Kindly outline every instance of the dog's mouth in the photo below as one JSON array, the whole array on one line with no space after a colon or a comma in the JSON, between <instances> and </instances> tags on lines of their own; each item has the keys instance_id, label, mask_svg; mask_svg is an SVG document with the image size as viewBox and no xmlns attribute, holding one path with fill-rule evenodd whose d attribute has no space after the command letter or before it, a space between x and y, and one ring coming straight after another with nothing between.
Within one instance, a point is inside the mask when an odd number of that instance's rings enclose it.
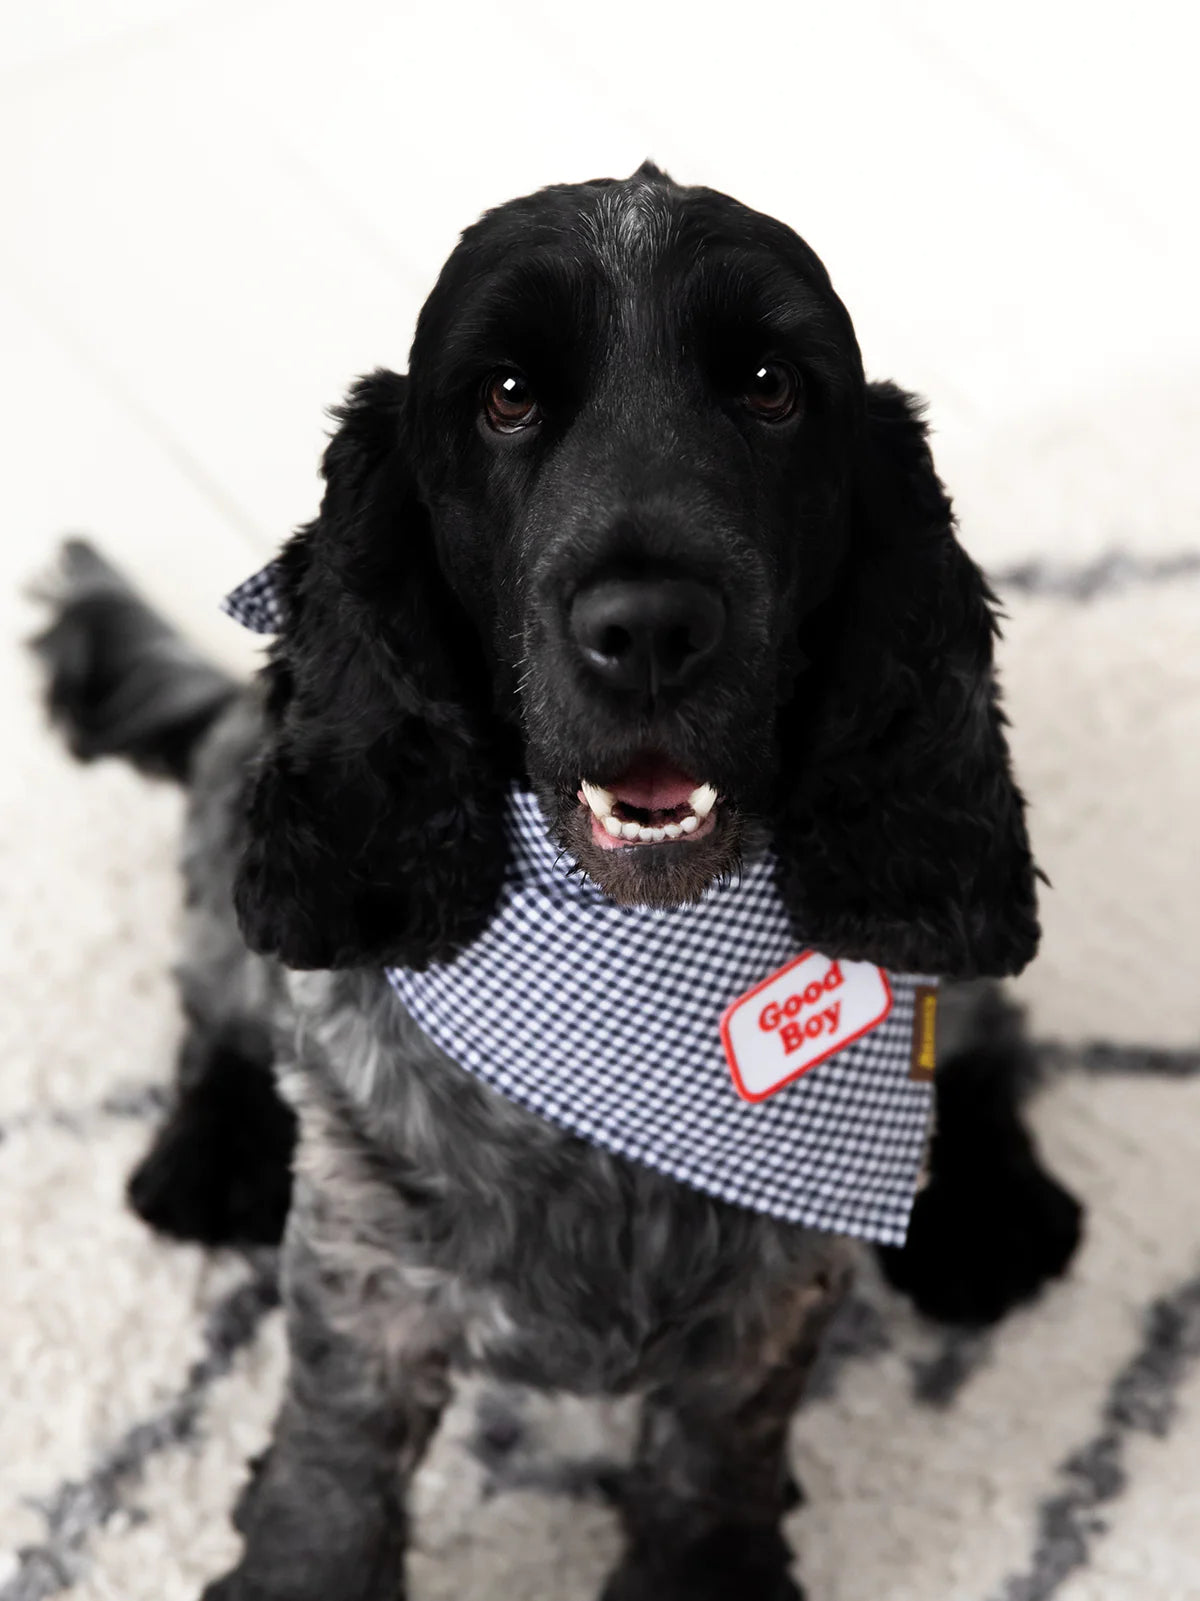
<instances>
[{"instance_id":1,"label":"dog's mouth","mask_svg":"<svg viewBox=\"0 0 1200 1601\"><path fill-rule=\"evenodd\" d=\"M714 783L686 770L661 751L643 750L614 776L601 772L579 780L574 793L558 791L559 838L588 876L609 897L624 905L667 908L699 900L713 883L737 869L746 832L738 805Z\"/></svg>"},{"instance_id":2,"label":"dog's mouth","mask_svg":"<svg viewBox=\"0 0 1200 1601\"><path fill-rule=\"evenodd\" d=\"M638 756L620 775L604 785L585 778L581 781L578 796L580 804L590 815L591 841L603 851L617 851L686 847L712 834L717 824L718 794L712 783L700 782L657 753L647 752Z\"/></svg>"}]
</instances>

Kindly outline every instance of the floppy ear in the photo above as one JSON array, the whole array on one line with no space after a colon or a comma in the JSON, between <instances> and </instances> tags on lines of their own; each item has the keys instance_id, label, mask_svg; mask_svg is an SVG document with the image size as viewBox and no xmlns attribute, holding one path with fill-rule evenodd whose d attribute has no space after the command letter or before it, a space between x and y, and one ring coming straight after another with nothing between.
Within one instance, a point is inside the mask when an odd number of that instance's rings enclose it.
<instances>
[{"instance_id":1,"label":"floppy ear","mask_svg":"<svg viewBox=\"0 0 1200 1601\"><path fill-rule=\"evenodd\" d=\"M503 812L505 781L492 730L487 684L475 635L438 571L426 513L419 501L405 443L406 379L382 370L358 382L336 415L340 425L324 456L325 490L318 518L295 535L276 564L283 626L266 669L268 744L250 780L246 814L247 838L234 890L242 932L250 947L300 969L390 962L417 967L451 954L486 925L504 871Z\"/></svg>"},{"instance_id":2,"label":"floppy ear","mask_svg":"<svg viewBox=\"0 0 1200 1601\"><path fill-rule=\"evenodd\" d=\"M802 938L829 953L867 959L894 969L958 976L1017 973L1033 956L1039 939L1033 864L1026 833L1023 798L1014 783L993 673L994 603L982 575L955 539L950 503L934 470L918 403L892 384L868 385L866 428L854 497L853 525L839 589L812 623L817 643L805 645L816 664L801 677L780 729L787 771L778 832L780 887Z\"/></svg>"}]
</instances>

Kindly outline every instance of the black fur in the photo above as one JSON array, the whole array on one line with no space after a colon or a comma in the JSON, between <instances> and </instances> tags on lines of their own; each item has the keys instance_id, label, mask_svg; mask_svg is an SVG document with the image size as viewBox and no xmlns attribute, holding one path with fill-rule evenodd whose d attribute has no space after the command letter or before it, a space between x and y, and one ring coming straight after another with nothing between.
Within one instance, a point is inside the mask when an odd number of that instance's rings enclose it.
<instances>
[{"instance_id":1,"label":"black fur","mask_svg":"<svg viewBox=\"0 0 1200 1601\"><path fill-rule=\"evenodd\" d=\"M1019 1115L1023 1094L1036 1079L1036 1064L1017 1009L990 987L980 994L964 1036L937 1066L937 1129L931 1152L929 1184L917 1198L904 1249L884 1248L880 1253L888 1279L932 1318L971 1325L991 1324L1065 1270L1080 1243L1083 1218L1081 1205L1041 1166L1032 1136Z\"/></svg>"},{"instance_id":2,"label":"black fur","mask_svg":"<svg viewBox=\"0 0 1200 1601\"><path fill-rule=\"evenodd\" d=\"M871 384L867 393L867 456L856 499L856 532L837 609L832 609L813 676L818 683L785 713L783 800L774 831L783 884L799 928L818 948L904 970L965 978L1017 972L1034 956L1039 938L1033 863L1026 835L1023 799L1013 783L993 678L992 646L996 629L987 585L955 539L950 503L934 471L919 405L892 384Z\"/></svg>"},{"instance_id":3,"label":"black fur","mask_svg":"<svg viewBox=\"0 0 1200 1601\"><path fill-rule=\"evenodd\" d=\"M158 1132L153 1147L131 1175L128 1188L129 1202L142 1219L164 1234L213 1246L277 1244L282 1237L291 1195L291 1164L296 1132L294 1115L279 1097L272 1072L272 1055L265 1034L260 1048L193 1026L182 1045L178 1097L168 1120Z\"/></svg>"},{"instance_id":4,"label":"black fur","mask_svg":"<svg viewBox=\"0 0 1200 1601\"><path fill-rule=\"evenodd\" d=\"M282 557L281 594L288 622L268 672L273 734L256 767L248 799L249 839L236 889L236 903L247 943L298 968L338 967L369 959L419 966L450 954L485 926L503 874L501 733L490 724L486 677L469 623L436 570L426 508L419 502L403 444L405 379L380 372L354 386L323 462L327 485L319 518L295 537Z\"/></svg>"},{"instance_id":5,"label":"black fur","mask_svg":"<svg viewBox=\"0 0 1200 1601\"><path fill-rule=\"evenodd\" d=\"M77 539L64 543L60 567L41 592L55 608L54 622L32 642L47 669L46 703L52 718L63 731L73 755L84 762L110 755L123 756L144 772L182 780L189 775L193 753L212 724L237 691L237 685L200 656L135 593L126 580L85 541Z\"/></svg>"},{"instance_id":6,"label":"black fur","mask_svg":"<svg viewBox=\"0 0 1200 1601\"><path fill-rule=\"evenodd\" d=\"M785 1452L790 1416L847 1276L841 1243L711 1199L555 1129L463 1073L408 1018L378 967L440 960L484 928L504 873L500 802L511 779L533 784L557 838L615 899L659 905L687 901L770 840L799 937L844 955L957 976L1018 971L1037 945L1033 869L992 682L993 615L983 578L959 547L914 402L890 385L867 385L848 316L811 250L783 225L646 167L631 179L548 190L492 212L463 236L420 317L408 378L378 372L353 389L326 456L322 510L282 556L283 627L263 683L237 700L192 754L184 995L190 1022L177 1112L132 1186L135 1203L160 1226L203 1238L271 1235L284 1205L291 1118L261 1091L272 1052L301 1120L283 1261L292 1369L272 1448L238 1509L246 1553L211 1601L394 1601L403 1579L404 1488L445 1403L451 1364L485 1364L505 1378L585 1391L638 1389L645 1401L635 1469L617 1499L629 1544L606 1596L796 1598L779 1521L793 1499ZM979 1320L1061 1267L1079 1222L1072 1202L1041 1171L1017 1115L1020 1041L987 1029L951 1055L931 1183L908 1249L888 1264L923 1306ZM636 685L596 676L569 627L575 599L593 585L666 581L720 599L720 644L690 680ZM577 791L649 760L713 785L721 798L708 831L675 843L606 850ZM519 369L538 406L515 432L486 420L490 378ZM756 373L795 373L794 403L763 419ZM128 614L124 596L109 594L94 630ZM42 647L53 667L71 636L51 629ZM141 647L112 653L137 678ZM162 659L164 694L182 683ZM288 977L283 968L354 969Z\"/></svg>"}]
</instances>

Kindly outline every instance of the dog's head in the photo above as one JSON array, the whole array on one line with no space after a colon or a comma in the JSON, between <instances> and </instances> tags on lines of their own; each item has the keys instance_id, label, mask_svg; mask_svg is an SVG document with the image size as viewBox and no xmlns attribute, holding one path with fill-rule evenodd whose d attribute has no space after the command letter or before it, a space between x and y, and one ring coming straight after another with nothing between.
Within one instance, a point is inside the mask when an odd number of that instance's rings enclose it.
<instances>
[{"instance_id":1,"label":"dog's head","mask_svg":"<svg viewBox=\"0 0 1200 1601\"><path fill-rule=\"evenodd\" d=\"M621 902L665 906L692 900L769 840L799 936L830 953L952 974L1018 970L1037 945L1033 871L992 684L992 620L985 583L958 545L915 404L894 386L866 384L851 322L816 255L787 227L710 190L681 188L649 166L626 181L556 187L496 209L464 234L420 315L407 378L379 371L353 389L325 459L326 491L318 519L295 537L282 558L283 629L269 670L271 741L253 781L237 904L248 941L297 967L446 957L487 923L504 869L503 796L514 777L534 786L554 836L602 890Z\"/></svg>"}]
</instances>

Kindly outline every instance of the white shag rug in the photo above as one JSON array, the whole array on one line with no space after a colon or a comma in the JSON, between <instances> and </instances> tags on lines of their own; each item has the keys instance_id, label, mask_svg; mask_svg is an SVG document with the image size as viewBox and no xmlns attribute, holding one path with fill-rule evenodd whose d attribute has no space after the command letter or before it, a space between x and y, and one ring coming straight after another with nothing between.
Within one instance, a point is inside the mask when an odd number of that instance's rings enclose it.
<instances>
[{"instance_id":1,"label":"white shag rug","mask_svg":"<svg viewBox=\"0 0 1200 1601\"><path fill-rule=\"evenodd\" d=\"M1048 874L1045 953L1022 985L1039 1038L1058 1042L1034 1116L1050 1164L1089 1205L1087 1241L1068 1280L987 1337L966 1338L923 1324L867 1272L795 1433L795 1466L808 1498L789 1525L811 1601L1183 1601L1200 1595L1200 1175L1200 867L1194 837L1200 810L1200 562L1134 560L997 574L1009 617L1004 663L1019 768L1033 803L1034 839ZM0 679L0 881L4 910L0 963L0 1601L190 1601L237 1553L227 1516L247 1458L264 1444L284 1365L278 1313L270 1308L269 1265L159 1242L123 1208L122 1181L146 1140L178 1030L168 970L178 900L173 863L181 799L112 763L80 771L42 728L18 639L32 622L9 594L0 601L10 655ZM624 1418L470 1389L460 1397L418 1482L413 1601L580 1601L596 1593L617 1537L604 1507L566 1494L620 1438Z\"/></svg>"}]
</instances>

